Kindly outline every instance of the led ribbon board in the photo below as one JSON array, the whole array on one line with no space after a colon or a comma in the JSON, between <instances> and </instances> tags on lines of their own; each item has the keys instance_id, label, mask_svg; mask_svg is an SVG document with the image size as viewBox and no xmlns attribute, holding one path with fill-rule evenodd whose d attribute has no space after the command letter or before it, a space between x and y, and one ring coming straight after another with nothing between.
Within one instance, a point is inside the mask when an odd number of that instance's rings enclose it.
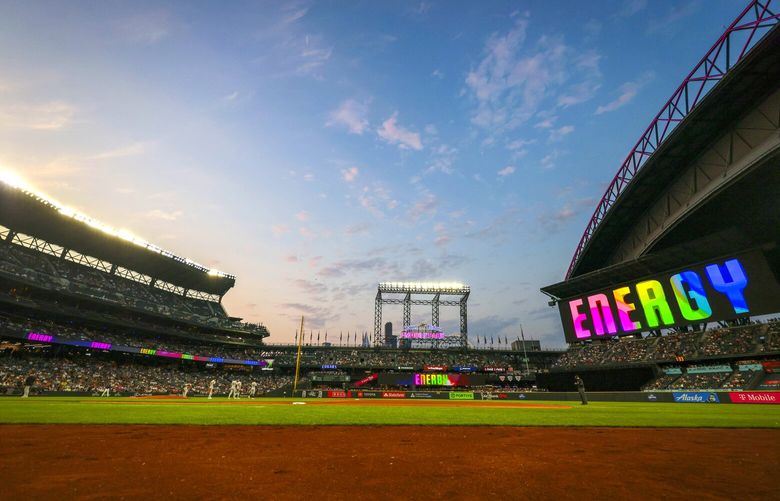
<instances>
[{"instance_id":1,"label":"led ribbon board","mask_svg":"<svg viewBox=\"0 0 780 501\"><path fill-rule=\"evenodd\" d=\"M387 373L380 373L378 379L379 385L396 386L439 386L446 387L482 385L485 381L484 375L470 374L444 373L413 373L409 374Z\"/></svg>"},{"instance_id":2,"label":"led ribbon board","mask_svg":"<svg viewBox=\"0 0 780 501\"><path fill-rule=\"evenodd\" d=\"M731 319L743 316L766 314L780 311L780 288L762 253L754 252L733 257L715 260L621 285L582 296L559 301L559 309L566 339L569 343L584 340L698 323Z\"/></svg>"},{"instance_id":3,"label":"led ribbon board","mask_svg":"<svg viewBox=\"0 0 780 501\"><path fill-rule=\"evenodd\" d=\"M420 339L425 340L434 339L438 340L443 339L445 335L442 329L436 326L431 326L423 324L416 326L412 325L404 326L403 330L400 334L399 337L403 339Z\"/></svg>"}]
</instances>

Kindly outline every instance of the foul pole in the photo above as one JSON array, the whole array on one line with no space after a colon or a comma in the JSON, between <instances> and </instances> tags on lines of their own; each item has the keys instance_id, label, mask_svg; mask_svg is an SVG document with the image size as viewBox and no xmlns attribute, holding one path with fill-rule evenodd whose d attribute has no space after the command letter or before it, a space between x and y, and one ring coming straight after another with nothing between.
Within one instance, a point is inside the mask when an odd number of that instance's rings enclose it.
<instances>
[{"instance_id":1,"label":"foul pole","mask_svg":"<svg viewBox=\"0 0 780 501\"><path fill-rule=\"evenodd\" d=\"M301 319L301 323L298 337L298 341L296 363L295 376L294 380L293 395L294 398L297 388L299 377L300 362L301 356L304 327L304 318L302 315Z\"/></svg>"}]
</instances>

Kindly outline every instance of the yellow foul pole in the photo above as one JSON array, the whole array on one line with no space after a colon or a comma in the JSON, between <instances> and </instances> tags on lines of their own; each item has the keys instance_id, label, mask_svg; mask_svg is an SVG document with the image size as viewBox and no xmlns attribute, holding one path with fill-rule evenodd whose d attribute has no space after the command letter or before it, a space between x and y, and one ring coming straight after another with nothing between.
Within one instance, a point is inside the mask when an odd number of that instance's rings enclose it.
<instances>
[{"instance_id":1,"label":"yellow foul pole","mask_svg":"<svg viewBox=\"0 0 780 501\"><path fill-rule=\"evenodd\" d=\"M294 397L297 390L297 388L299 377L299 372L302 347L304 332L304 318L302 315L301 319L301 323L298 338L298 342L296 362L296 366L294 383L293 394Z\"/></svg>"}]
</instances>

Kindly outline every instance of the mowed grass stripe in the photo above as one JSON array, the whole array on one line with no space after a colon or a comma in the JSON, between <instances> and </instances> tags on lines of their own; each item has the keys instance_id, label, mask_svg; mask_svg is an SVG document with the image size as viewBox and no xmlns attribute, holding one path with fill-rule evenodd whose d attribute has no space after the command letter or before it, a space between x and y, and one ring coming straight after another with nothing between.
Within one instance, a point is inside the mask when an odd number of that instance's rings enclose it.
<instances>
[{"instance_id":1,"label":"mowed grass stripe","mask_svg":"<svg viewBox=\"0 0 780 501\"><path fill-rule=\"evenodd\" d=\"M209 425L460 425L557 426L654 427L780 428L780 406L652 403L616 403L594 402L587 406L571 406L571 402L548 402L565 405L561 408L516 408L490 402L479 406L465 407L418 404L409 406L382 406L375 403L350 405L292 405L293 399L275 399L268 402L286 402L290 405L226 405L226 401L205 402L201 400L129 403L127 399L77 399L64 398L0 398L0 423L73 424L186 424Z\"/></svg>"}]
</instances>

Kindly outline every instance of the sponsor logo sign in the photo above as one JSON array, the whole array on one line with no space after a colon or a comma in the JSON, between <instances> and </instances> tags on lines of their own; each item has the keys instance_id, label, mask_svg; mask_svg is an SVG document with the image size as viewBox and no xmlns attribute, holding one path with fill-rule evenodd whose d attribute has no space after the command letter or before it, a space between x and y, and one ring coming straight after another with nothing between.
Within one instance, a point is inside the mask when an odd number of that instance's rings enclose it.
<instances>
[{"instance_id":1,"label":"sponsor logo sign","mask_svg":"<svg viewBox=\"0 0 780 501\"><path fill-rule=\"evenodd\" d=\"M382 398L405 398L406 394L403 392L383 392L382 394Z\"/></svg>"},{"instance_id":2,"label":"sponsor logo sign","mask_svg":"<svg viewBox=\"0 0 780 501\"><path fill-rule=\"evenodd\" d=\"M719 399L717 393L707 392L673 392L673 398L675 403L718 403Z\"/></svg>"},{"instance_id":3,"label":"sponsor logo sign","mask_svg":"<svg viewBox=\"0 0 780 501\"><path fill-rule=\"evenodd\" d=\"M302 393L302 398L322 398L323 394L324 393L320 390L303 390Z\"/></svg>"},{"instance_id":4,"label":"sponsor logo sign","mask_svg":"<svg viewBox=\"0 0 780 501\"><path fill-rule=\"evenodd\" d=\"M338 390L329 390L327 393L328 398L347 398L350 396L350 392Z\"/></svg>"},{"instance_id":5,"label":"sponsor logo sign","mask_svg":"<svg viewBox=\"0 0 780 501\"><path fill-rule=\"evenodd\" d=\"M558 302L566 340L570 343L585 339L598 339L619 334L686 325L695 322L711 322L735 317L777 312L780 307L780 288L764 256L759 251L713 261L705 262L623 283L582 296L569 298Z\"/></svg>"},{"instance_id":6,"label":"sponsor logo sign","mask_svg":"<svg viewBox=\"0 0 780 501\"><path fill-rule=\"evenodd\" d=\"M399 365L398 370L414 370L414 367L408 366L400 366Z\"/></svg>"},{"instance_id":7,"label":"sponsor logo sign","mask_svg":"<svg viewBox=\"0 0 780 501\"><path fill-rule=\"evenodd\" d=\"M449 393L449 399L454 400L474 400L475 397L473 392L456 392L454 391Z\"/></svg>"},{"instance_id":8,"label":"sponsor logo sign","mask_svg":"<svg viewBox=\"0 0 780 501\"><path fill-rule=\"evenodd\" d=\"M755 392L749 391L747 392L730 392L729 396L731 403L742 403L765 404L780 404L780 392Z\"/></svg>"},{"instance_id":9,"label":"sponsor logo sign","mask_svg":"<svg viewBox=\"0 0 780 501\"><path fill-rule=\"evenodd\" d=\"M431 365L425 365L424 368L425 371L446 371L448 366Z\"/></svg>"},{"instance_id":10,"label":"sponsor logo sign","mask_svg":"<svg viewBox=\"0 0 780 501\"><path fill-rule=\"evenodd\" d=\"M434 397L431 393L423 392L413 392L409 394L410 399L411 398L421 398L430 399Z\"/></svg>"},{"instance_id":11,"label":"sponsor logo sign","mask_svg":"<svg viewBox=\"0 0 780 501\"><path fill-rule=\"evenodd\" d=\"M477 371L477 367L473 366L454 366L456 367L452 367L452 370L456 372L462 372L460 373L467 372L475 372Z\"/></svg>"},{"instance_id":12,"label":"sponsor logo sign","mask_svg":"<svg viewBox=\"0 0 780 501\"><path fill-rule=\"evenodd\" d=\"M519 399L523 400L527 398L526 395L521 393L521 394L518 395L518 399Z\"/></svg>"},{"instance_id":13,"label":"sponsor logo sign","mask_svg":"<svg viewBox=\"0 0 780 501\"><path fill-rule=\"evenodd\" d=\"M321 367L322 370L330 370L337 369L337 365L333 364L325 364L321 365Z\"/></svg>"},{"instance_id":14,"label":"sponsor logo sign","mask_svg":"<svg viewBox=\"0 0 780 501\"><path fill-rule=\"evenodd\" d=\"M484 372L505 372L505 368L503 367L488 366L484 366L483 369Z\"/></svg>"},{"instance_id":15,"label":"sponsor logo sign","mask_svg":"<svg viewBox=\"0 0 780 501\"><path fill-rule=\"evenodd\" d=\"M657 396L653 394L649 394L647 397L648 401L655 401L657 400Z\"/></svg>"}]
</instances>

